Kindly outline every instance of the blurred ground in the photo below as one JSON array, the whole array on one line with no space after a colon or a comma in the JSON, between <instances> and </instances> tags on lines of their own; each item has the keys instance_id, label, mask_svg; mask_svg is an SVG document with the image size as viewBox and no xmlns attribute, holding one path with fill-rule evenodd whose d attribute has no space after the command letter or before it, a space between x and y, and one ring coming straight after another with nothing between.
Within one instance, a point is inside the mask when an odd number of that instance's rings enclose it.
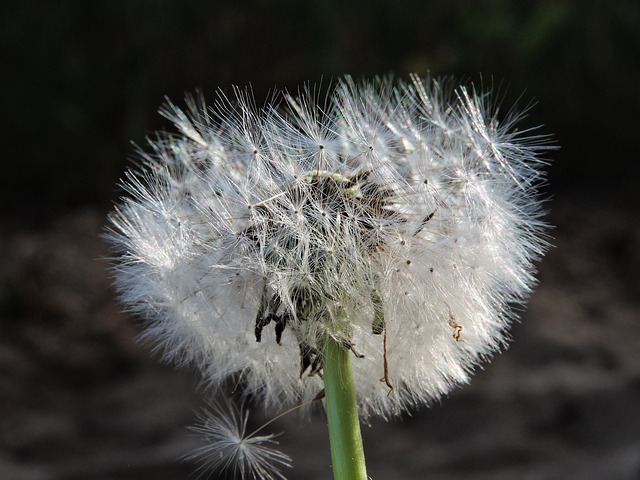
<instances>
[{"instance_id":1,"label":"blurred ground","mask_svg":"<svg viewBox=\"0 0 640 480\"><path fill-rule=\"evenodd\" d=\"M384 480L577 479L640 479L640 296L637 274L640 270L638 210L614 208L611 200L562 197L553 202L554 246L540 266L540 284L521 322L513 327L513 345L476 375L471 385L457 390L441 403L395 422L377 422L363 428L371 478ZM121 314L112 294L104 257L108 252L99 237L106 213L86 208L66 215L43 228L10 226L1 246L0 295L4 320L0 325L0 479L22 480L184 479L195 468L176 459L199 444L184 428L193 423L193 411L204 404L196 388L196 376L158 365L133 339L137 331L133 321ZM282 431L281 447L295 459L290 479L329 479L330 463L324 420L318 414L307 424L293 415L273 425L273 431Z\"/></svg>"}]
</instances>

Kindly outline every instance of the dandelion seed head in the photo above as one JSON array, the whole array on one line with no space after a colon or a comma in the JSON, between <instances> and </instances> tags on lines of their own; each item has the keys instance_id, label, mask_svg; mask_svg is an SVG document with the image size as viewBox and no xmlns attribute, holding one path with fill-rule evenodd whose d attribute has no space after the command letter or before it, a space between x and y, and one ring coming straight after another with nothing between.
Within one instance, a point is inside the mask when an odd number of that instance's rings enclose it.
<instances>
[{"instance_id":1,"label":"dandelion seed head","mask_svg":"<svg viewBox=\"0 0 640 480\"><path fill-rule=\"evenodd\" d=\"M178 134L158 136L141 155L143 166L123 181L128 195L111 216L111 240L120 252L115 269L118 288L127 307L147 320L144 337L154 343L166 360L199 365L205 381L215 388L232 377L247 396L260 399L265 406L280 408L310 399L322 388L320 339L329 334L360 354L353 362L355 389L362 415L395 415L412 406L430 403L458 384L466 383L474 367L506 344L508 326L515 317L512 306L524 303L535 283L533 264L546 249L539 186L544 179L544 139L515 129L519 117L512 113L501 119L488 94L413 76L411 82L380 80L358 83L347 76L337 84L325 105L319 105L314 90L304 88L297 97L286 93L279 104L258 109L250 94L237 89L232 100L221 94L209 109L200 97L188 98L185 111L168 102L161 112L177 125Z\"/></svg>"}]
</instances>

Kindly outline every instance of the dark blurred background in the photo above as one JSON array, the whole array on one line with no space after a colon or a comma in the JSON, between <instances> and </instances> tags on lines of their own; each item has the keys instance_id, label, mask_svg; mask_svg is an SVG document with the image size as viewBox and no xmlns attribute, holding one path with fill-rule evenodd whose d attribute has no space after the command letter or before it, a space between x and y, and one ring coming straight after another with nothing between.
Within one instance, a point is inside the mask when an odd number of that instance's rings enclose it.
<instances>
[{"instance_id":1,"label":"dark blurred background","mask_svg":"<svg viewBox=\"0 0 640 480\"><path fill-rule=\"evenodd\" d=\"M176 459L199 444L186 430L207 392L196 390L197 375L160 365L134 340L139 325L121 312L110 286L106 246L100 238L107 213L120 194L114 185L130 163L131 141L140 144L153 131L170 127L156 112L166 95L179 104L185 93L200 89L212 100L218 87L251 84L259 103L276 87L294 89L304 81L326 81L348 73L358 77L386 73L446 75L502 86L505 107L519 98L521 107L537 102L521 127L541 126L561 148L549 153L550 220L555 246L540 265L540 286L513 332L513 345L443 402L393 423L376 422L364 431L372 479L639 479L640 475L640 206L638 199L640 103L640 3L636 1L467 1L373 0L359 2L272 0L242 2L98 1L94 2L7 0L0 7L0 80L3 184L0 193L0 478L11 480L183 479L195 468ZM300 424L295 416L277 423L283 450L295 458L289 479L330 479L329 456L323 417Z\"/></svg>"}]
</instances>

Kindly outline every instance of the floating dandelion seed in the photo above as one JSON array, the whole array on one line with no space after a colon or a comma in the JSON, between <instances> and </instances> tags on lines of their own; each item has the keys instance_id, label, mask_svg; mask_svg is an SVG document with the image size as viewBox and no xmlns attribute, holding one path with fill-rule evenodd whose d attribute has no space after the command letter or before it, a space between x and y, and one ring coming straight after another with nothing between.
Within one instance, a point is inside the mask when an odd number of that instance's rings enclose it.
<instances>
[{"instance_id":1,"label":"floating dandelion seed","mask_svg":"<svg viewBox=\"0 0 640 480\"><path fill-rule=\"evenodd\" d=\"M151 152L141 154L144 164L138 173L129 173L123 187L130 193L112 215L111 240L121 252L116 269L118 290L129 309L147 319L144 337L154 343L168 361L198 364L207 383L216 388L233 376L245 394L261 400L266 407L280 408L305 402L323 388L324 344L330 339L353 353L353 379L360 416L395 416L411 406L429 403L467 380L473 368L505 344L505 331L515 316L512 307L525 301L535 283L533 263L546 249L538 188L542 181L544 139L514 128L519 116L511 114L500 120L489 96L463 87L451 91L439 82L413 77L410 83L381 80L359 84L347 77L338 83L325 106L317 106L315 93L308 89L297 97L285 94L283 106L256 108L250 94L237 90L233 101L221 94L211 109L200 99L188 98L186 113L169 102L161 111L180 131L150 141Z\"/></svg>"},{"instance_id":2,"label":"floating dandelion seed","mask_svg":"<svg viewBox=\"0 0 640 480\"><path fill-rule=\"evenodd\" d=\"M272 434L261 436L257 436L259 429L247 435L248 410L243 412L242 408L238 409L234 404L228 402L224 404L212 403L209 408L202 411L198 418L198 424L190 429L205 438L207 444L187 456L185 460L195 460L201 463L202 476L206 476L217 470L224 470L243 479L279 480L284 478L278 467L291 467L291 459L286 455L271 446L278 443L273 438L277 435Z\"/></svg>"}]
</instances>

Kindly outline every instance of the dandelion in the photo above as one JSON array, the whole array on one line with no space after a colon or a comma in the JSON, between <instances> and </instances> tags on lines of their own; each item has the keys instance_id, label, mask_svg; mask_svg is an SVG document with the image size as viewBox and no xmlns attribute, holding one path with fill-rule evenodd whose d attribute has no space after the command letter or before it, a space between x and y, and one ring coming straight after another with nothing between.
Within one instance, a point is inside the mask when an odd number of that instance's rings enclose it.
<instances>
[{"instance_id":1,"label":"dandelion","mask_svg":"<svg viewBox=\"0 0 640 480\"><path fill-rule=\"evenodd\" d=\"M296 96L284 93L282 104L257 108L250 94L236 89L233 101L221 94L211 109L199 98L188 98L186 112L168 102L161 113L175 123L179 133L159 135L141 155L143 166L123 182L129 194L111 216L111 240L122 253L117 262L117 284L128 309L146 319L144 338L154 343L166 360L198 365L206 382L215 388L232 377L244 395L260 400L265 407L279 409L308 401L324 388L331 436L334 422L357 430L359 417L398 415L410 407L432 403L456 385L467 382L474 367L505 345L508 327L535 284L533 263L546 249L538 188L542 181L544 139L514 128L520 117L512 112L501 119L490 96L462 86L452 91L446 85L414 76L409 83L380 80L360 84L347 77L339 82L324 105L318 105L317 96L309 87ZM363 470L337 478L365 478Z\"/></svg>"}]
</instances>

